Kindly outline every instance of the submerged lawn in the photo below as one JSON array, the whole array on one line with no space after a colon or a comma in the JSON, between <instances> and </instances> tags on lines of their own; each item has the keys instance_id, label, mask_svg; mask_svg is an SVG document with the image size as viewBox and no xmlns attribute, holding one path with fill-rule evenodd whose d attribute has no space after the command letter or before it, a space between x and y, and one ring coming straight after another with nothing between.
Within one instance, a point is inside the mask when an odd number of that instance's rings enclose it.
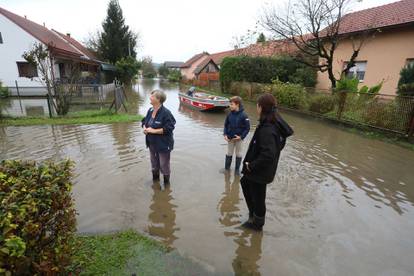
<instances>
[{"instance_id":1,"label":"submerged lawn","mask_svg":"<svg viewBox=\"0 0 414 276\"><path fill-rule=\"evenodd\" d=\"M55 117L51 118L47 117L7 117L0 120L0 126L21 126L38 125L49 124L53 125L72 124L86 124L105 123L128 122L140 121L143 117L141 115L121 114L117 114L107 110L95 110L91 111L87 111L71 112L64 116Z\"/></svg>"},{"instance_id":2,"label":"submerged lawn","mask_svg":"<svg viewBox=\"0 0 414 276\"><path fill-rule=\"evenodd\" d=\"M158 242L142 235L134 231L130 230L114 234L87 236L78 236L75 247L75 257L71 270L74 275L135 275L212 275L212 273L207 271L201 265L181 256L176 252L170 250Z\"/></svg>"}]
</instances>

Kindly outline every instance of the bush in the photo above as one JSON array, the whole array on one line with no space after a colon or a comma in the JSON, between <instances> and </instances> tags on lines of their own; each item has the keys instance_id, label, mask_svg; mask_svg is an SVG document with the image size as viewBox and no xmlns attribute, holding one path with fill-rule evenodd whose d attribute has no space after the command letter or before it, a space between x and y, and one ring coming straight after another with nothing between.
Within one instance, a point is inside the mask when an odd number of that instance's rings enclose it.
<instances>
[{"instance_id":1,"label":"bush","mask_svg":"<svg viewBox=\"0 0 414 276\"><path fill-rule=\"evenodd\" d=\"M73 247L72 240L76 227L75 223L76 217L71 191L72 185L71 180L73 164L70 160L59 163L50 162L38 165L34 162L14 161L2 160L0 164L0 230L2 234L0 238L0 274L13 275L32 275L37 274L50 275L64 272L66 267L70 264Z\"/></svg>"},{"instance_id":2,"label":"bush","mask_svg":"<svg viewBox=\"0 0 414 276\"><path fill-rule=\"evenodd\" d=\"M234 56L236 57L227 57L223 59L220 71L220 79L221 85L224 91L228 91L231 82L240 81L262 83L271 83L275 78L283 82L292 82L308 86L312 86L316 84L316 73L301 63L288 56L268 57Z\"/></svg>"},{"instance_id":3,"label":"bush","mask_svg":"<svg viewBox=\"0 0 414 276\"><path fill-rule=\"evenodd\" d=\"M1 98L5 98L9 96L10 96L10 95L9 91L7 87L3 87L2 84L1 80L0 82L0 96Z\"/></svg>"},{"instance_id":4,"label":"bush","mask_svg":"<svg viewBox=\"0 0 414 276\"><path fill-rule=\"evenodd\" d=\"M306 93L305 88L298 84L294 84L284 83L280 81L276 80L277 81L273 81L272 92L276 98L278 103L282 106L297 109L306 109L307 107Z\"/></svg>"},{"instance_id":5,"label":"bush","mask_svg":"<svg viewBox=\"0 0 414 276\"><path fill-rule=\"evenodd\" d=\"M169 81L174 82L179 82L182 78L182 76L180 70L171 70L168 75L168 77L167 77Z\"/></svg>"},{"instance_id":6,"label":"bush","mask_svg":"<svg viewBox=\"0 0 414 276\"><path fill-rule=\"evenodd\" d=\"M397 93L400 95L405 96L414 96L414 63L412 63L404 67L400 72L400 78L398 84L398 89Z\"/></svg>"},{"instance_id":7,"label":"bush","mask_svg":"<svg viewBox=\"0 0 414 276\"><path fill-rule=\"evenodd\" d=\"M309 103L309 111L321 114L324 114L332 111L335 107L336 100L332 95L326 94L320 94L314 96L310 98Z\"/></svg>"},{"instance_id":8,"label":"bush","mask_svg":"<svg viewBox=\"0 0 414 276\"><path fill-rule=\"evenodd\" d=\"M135 76L137 75L140 68L141 68L141 64L134 58L130 56L128 56L116 62L116 67L117 75L122 82L127 85L130 85Z\"/></svg>"}]
</instances>

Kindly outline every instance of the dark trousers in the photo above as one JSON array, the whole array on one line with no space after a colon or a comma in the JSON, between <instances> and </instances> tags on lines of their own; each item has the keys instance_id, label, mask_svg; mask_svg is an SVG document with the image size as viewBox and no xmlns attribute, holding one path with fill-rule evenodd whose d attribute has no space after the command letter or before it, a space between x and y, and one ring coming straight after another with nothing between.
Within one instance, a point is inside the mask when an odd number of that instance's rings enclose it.
<instances>
[{"instance_id":1,"label":"dark trousers","mask_svg":"<svg viewBox=\"0 0 414 276\"><path fill-rule=\"evenodd\" d=\"M150 145L149 150L150 148L150 156L152 169L153 173L159 173L160 169L163 175L170 175L171 171L170 170L170 152L166 152L160 153L162 152L157 152L155 148Z\"/></svg>"},{"instance_id":2,"label":"dark trousers","mask_svg":"<svg viewBox=\"0 0 414 276\"><path fill-rule=\"evenodd\" d=\"M250 215L255 215L259 217L265 217L266 211L266 207L265 203L266 193L267 184L253 182L249 180L244 177L242 177L240 181L242 187L243 193Z\"/></svg>"}]
</instances>

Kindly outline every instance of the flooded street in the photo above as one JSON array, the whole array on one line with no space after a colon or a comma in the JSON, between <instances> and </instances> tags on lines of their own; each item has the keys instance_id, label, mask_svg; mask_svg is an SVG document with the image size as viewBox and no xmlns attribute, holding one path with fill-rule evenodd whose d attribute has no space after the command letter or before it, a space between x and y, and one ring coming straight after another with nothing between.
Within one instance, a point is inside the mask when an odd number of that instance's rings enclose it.
<instances>
[{"instance_id":1,"label":"flooded street","mask_svg":"<svg viewBox=\"0 0 414 276\"><path fill-rule=\"evenodd\" d=\"M148 96L151 89L162 88L167 94L166 107L172 111L177 121L175 134L175 148L171 156L172 177L170 189L163 190L151 180L149 154L139 122L107 125L8 127L0 129L0 159L60 160L68 157L76 162L74 195L78 212L78 231L84 233L107 232L131 228L148 234L204 265L215 274L228 275L414 275L414 152L397 146L359 136L315 119L287 114L282 114L296 131L282 153L275 182L268 186L266 223L263 233L255 233L239 228L239 224L248 217L238 178L231 174L222 174L218 171L223 167L226 147L221 133L226 113L203 113L179 105L177 85L156 81L144 81L128 95L130 112L145 114L150 105ZM254 126L257 119L254 104L246 104L245 108ZM250 141L254 127L246 140Z\"/></svg>"}]
</instances>

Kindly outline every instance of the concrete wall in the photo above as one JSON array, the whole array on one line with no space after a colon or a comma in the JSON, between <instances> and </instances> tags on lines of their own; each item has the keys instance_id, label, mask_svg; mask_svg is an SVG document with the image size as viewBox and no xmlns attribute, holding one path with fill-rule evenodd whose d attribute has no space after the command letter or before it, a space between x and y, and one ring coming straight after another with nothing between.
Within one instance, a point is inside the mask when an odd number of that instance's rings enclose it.
<instances>
[{"instance_id":1,"label":"concrete wall","mask_svg":"<svg viewBox=\"0 0 414 276\"><path fill-rule=\"evenodd\" d=\"M406 65L407 59L414 59L414 28L409 29L386 31L376 34L374 38L367 40L360 52L356 60L359 61L367 61L366 71L364 81L360 83L360 86L366 85L370 87L384 80L384 83L380 93L383 94L395 95L396 93L400 70ZM348 39L340 43L335 53L334 72L338 79L345 62L349 59L353 52L352 41ZM327 73L322 73L318 72L318 78L317 89L329 89L331 86Z\"/></svg>"}]
</instances>

